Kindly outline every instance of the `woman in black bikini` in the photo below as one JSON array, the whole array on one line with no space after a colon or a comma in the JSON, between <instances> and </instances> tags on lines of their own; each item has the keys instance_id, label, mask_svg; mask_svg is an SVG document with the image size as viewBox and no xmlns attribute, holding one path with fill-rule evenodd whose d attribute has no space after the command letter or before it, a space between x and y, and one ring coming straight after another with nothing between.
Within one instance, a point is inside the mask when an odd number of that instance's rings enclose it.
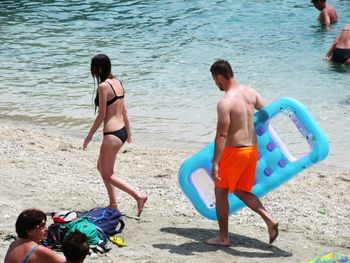
<instances>
[{"instance_id":1,"label":"woman in black bikini","mask_svg":"<svg viewBox=\"0 0 350 263\"><path fill-rule=\"evenodd\" d=\"M326 59L331 60L331 61L343 64L350 65L350 24L346 24L348 25L345 25L341 33L337 36L332 45L328 51L326 55Z\"/></svg>"},{"instance_id":2,"label":"woman in black bikini","mask_svg":"<svg viewBox=\"0 0 350 263\"><path fill-rule=\"evenodd\" d=\"M95 100L95 104L98 109L98 113L92 126L87 136L84 141L83 147L84 151L91 140L94 134L103 122L104 127L103 130L104 134L97 165L98 170L101 175L108 193L109 199L109 207L113 207L117 208L117 203L115 191L115 187L119 188L132 196L137 201L138 215L139 217L148 196L138 192L130 185L119 177L114 174L114 166L117 154L125 142L132 143L131 135L124 97L125 92L121 83L116 77L112 75L110 59L105 54L100 54L93 57L91 61L91 73L93 77L97 81L98 87Z\"/></svg>"}]
</instances>

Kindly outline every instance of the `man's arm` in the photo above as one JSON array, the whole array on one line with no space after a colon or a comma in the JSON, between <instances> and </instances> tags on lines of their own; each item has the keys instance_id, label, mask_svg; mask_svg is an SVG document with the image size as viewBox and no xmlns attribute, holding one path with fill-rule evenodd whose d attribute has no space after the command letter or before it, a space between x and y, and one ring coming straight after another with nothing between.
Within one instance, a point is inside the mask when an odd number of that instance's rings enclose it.
<instances>
[{"instance_id":1,"label":"man's arm","mask_svg":"<svg viewBox=\"0 0 350 263\"><path fill-rule=\"evenodd\" d=\"M262 98L258 92L254 91L256 95L256 99L255 108L257 110L259 110L267 105L267 102Z\"/></svg>"},{"instance_id":2,"label":"man's arm","mask_svg":"<svg viewBox=\"0 0 350 263\"><path fill-rule=\"evenodd\" d=\"M217 116L218 114L217 128L215 140L214 154L213 161L212 171L211 175L214 181L221 178L218 177L218 163L219 161L225 146L226 142L227 135L230 123L230 119L229 106L224 100L222 100L218 103L217 108Z\"/></svg>"},{"instance_id":3,"label":"man's arm","mask_svg":"<svg viewBox=\"0 0 350 263\"><path fill-rule=\"evenodd\" d=\"M328 26L330 25L330 18L326 8L324 8L321 12L320 17L320 21L323 25Z\"/></svg>"}]
</instances>

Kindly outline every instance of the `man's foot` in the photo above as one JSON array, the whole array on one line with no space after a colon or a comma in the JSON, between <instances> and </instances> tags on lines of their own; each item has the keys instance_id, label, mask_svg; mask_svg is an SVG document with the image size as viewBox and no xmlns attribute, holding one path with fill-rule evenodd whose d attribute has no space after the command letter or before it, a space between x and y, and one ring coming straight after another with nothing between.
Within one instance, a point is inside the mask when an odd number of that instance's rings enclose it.
<instances>
[{"instance_id":1,"label":"man's foot","mask_svg":"<svg viewBox=\"0 0 350 263\"><path fill-rule=\"evenodd\" d=\"M229 247L230 245L230 241L229 239L221 240L219 236L215 237L214 237L205 241L204 243L210 245L216 246L220 246Z\"/></svg>"},{"instance_id":2,"label":"man's foot","mask_svg":"<svg viewBox=\"0 0 350 263\"><path fill-rule=\"evenodd\" d=\"M140 217L141 214L145 203L146 202L148 197L147 196L143 196L141 197L137 200L137 204L138 212L137 216Z\"/></svg>"},{"instance_id":3,"label":"man's foot","mask_svg":"<svg viewBox=\"0 0 350 263\"><path fill-rule=\"evenodd\" d=\"M268 225L269 239L269 244L271 244L275 241L279 234L278 229L278 227L279 225L277 221L276 223L272 224L269 227Z\"/></svg>"}]
</instances>

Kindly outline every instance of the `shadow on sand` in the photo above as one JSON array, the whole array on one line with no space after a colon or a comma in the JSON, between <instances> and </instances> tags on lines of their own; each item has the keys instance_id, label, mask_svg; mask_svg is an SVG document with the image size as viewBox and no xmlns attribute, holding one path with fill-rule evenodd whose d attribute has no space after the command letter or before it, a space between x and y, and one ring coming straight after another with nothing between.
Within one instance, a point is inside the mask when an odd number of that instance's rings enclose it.
<instances>
[{"instance_id":1,"label":"shadow on sand","mask_svg":"<svg viewBox=\"0 0 350 263\"><path fill-rule=\"evenodd\" d=\"M185 237L194 240L189 242L178 245L170 244L154 244L153 247L160 249L165 249L172 253L183 255L194 255L194 253L208 252L221 250L230 255L235 256L251 258L264 258L287 257L291 257L293 254L282 250L274 246L256 239L236 234L230 234L231 246L227 247L211 246L204 243L204 241L218 234L217 230L194 228L184 228L169 227L160 229L160 231ZM245 251L248 249L252 249L252 251Z\"/></svg>"}]
</instances>

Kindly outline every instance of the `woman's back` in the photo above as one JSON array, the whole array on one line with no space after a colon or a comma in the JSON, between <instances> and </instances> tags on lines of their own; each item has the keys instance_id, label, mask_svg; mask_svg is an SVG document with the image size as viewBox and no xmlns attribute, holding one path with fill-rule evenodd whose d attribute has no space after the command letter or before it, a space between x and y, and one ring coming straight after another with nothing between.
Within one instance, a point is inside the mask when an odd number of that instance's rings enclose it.
<instances>
[{"instance_id":1,"label":"woman's back","mask_svg":"<svg viewBox=\"0 0 350 263\"><path fill-rule=\"evenodd\" d=\"M125 94L123 87L121 83L118 79L114 78L110 79L108 79L105 81L109 87L108 88L107 101L113 102L107 106L106 111L106 116L104 120L104 131L108 131L117 130L123 127L124 125L123 117L124 103L124 92Z\"/></svg>"},{"instance_id":2,"label":"woman's back","mask_svg":"<svg viewBox=\"0 0 350 263\"><path fill-rule=\"evenodd\" d=\"M345 25L342 31L339 36L339 37L337 41L336 47L339 48L350 48L350 24L346 24L348 25Z\"/></svg>"}]
</instances>

